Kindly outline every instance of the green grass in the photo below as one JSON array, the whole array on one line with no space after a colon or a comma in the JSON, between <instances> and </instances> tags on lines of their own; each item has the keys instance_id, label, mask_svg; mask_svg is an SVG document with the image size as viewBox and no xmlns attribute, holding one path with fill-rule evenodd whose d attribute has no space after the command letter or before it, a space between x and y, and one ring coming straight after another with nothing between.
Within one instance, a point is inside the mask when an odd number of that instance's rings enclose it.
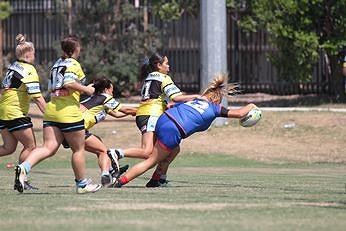
<instances>
[{"instance_id":1,"label":"green grass","mask_svg":"<svg viewBox=\"0 0 346 231\"><path fill-rule=\"evenodd\" d=\"M63 152L37 166L31 174L31 182L41 189L20 195L13 190L13 171L5 168L6 163L13 161L14 156L1 158L0 167L0 230L7 230L172 230L267 230L345 230L346 224L346 169L344 165L331 163L325 164L290 163L280 164L259 162L221 154L186 154L179 156L170 169L169 174L171 187L150 189L144 187L152 171L140 177L121 189L103 189L95 194L77 195L74 191L73 174L70 166L68 152ZM88 173L95 181L99 181L99 171L96 167L96 157L88 155Z\"/></svg>"}]
</instances>

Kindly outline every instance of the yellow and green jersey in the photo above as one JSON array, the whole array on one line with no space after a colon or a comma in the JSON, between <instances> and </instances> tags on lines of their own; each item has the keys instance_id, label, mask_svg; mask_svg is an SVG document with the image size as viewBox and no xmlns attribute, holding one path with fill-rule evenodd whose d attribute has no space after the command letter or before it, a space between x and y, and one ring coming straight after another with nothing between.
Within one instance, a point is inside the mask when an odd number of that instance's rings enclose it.
<instances>
[{"instance_id":1,"label":"yellow and green jersey","mask_svg":"<svg viewBox=\"0 0 346 231\"><path fill-rule=\"evenodd\" d=\"M36 70L34 66L30 64L23 61L16 61L10 65L2 82L2 87L3 91L0 98L0 120L11 120L24 117L28 114L31 97L35 98L42 96L40 89L39 78Z\"/></svg>"},{"instance_id":2,"label":"yellow and green jersey","mask_svg":"<svg viewBox=\"0 0 346 231\"><path fill-rule=\"evenodd\" d=\"M171 100L177 95L181 95L182 94L179 88L175 85L170 76L163 74L159 72L153 72L148 75L143 84L141 92L141 102L137 111L136 116L146 115L159 116L163 113L166 108L167 103L165 99L167 98Z\"/></svg>"},{"instance_id":3,"label":"yellow and green jersey","mask_svg":"<svg viewBox=\"0 0 346 231\"><path fill-rule=\"evenodd\" d=\"M83 116L86 129L90 129L92 127L97 123L105 119L107 114L111 111L117 112L121 109L121 105L118 101L114 99L112 95L107 95L109 94L101 93L103 94L94 95L81 102L81 103L87 110L83 112Z\"/></svg>"},{"instance_id":4,"label":"yellow and green jersey","mask_svg":"<svg viewBox=\"0 0 346 231\"><path fill-rule=\"evenodd\" d=\"M51 101L47 104L44 115L43 120L48 121L63 123L72 123L80 121L83 119L82 113L80 110L80 92L76 90L68 89L64 88L64 86L70 83L77 82L83 84L85 83L85 75L78 61L72 58L63 59L61 58L56 61L51 70L51 78L49 84L49 88L51 91Z\"/></svg>"}]
</instances>

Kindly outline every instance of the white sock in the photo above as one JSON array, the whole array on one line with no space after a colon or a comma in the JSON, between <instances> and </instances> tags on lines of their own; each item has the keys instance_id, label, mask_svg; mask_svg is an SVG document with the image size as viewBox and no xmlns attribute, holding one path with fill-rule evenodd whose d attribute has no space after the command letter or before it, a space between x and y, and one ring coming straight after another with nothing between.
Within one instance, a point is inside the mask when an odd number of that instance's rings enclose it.
<instances>
[{"instance_id":1,"label":"white sock","mask_svg":"<svg viewBox=\"0 0 346 231\"><path fill-rule=\"evenodd\" d=\"M167 175L161 175L160 178L160 180L164 180L164 182L167 178Z\"/></svg>"},{"instance_id":2,"label":"white sock","mask_svg":"<svg viewBox=\"0 0 346 231\"><path fill-rule=\"evenodd\" d=\"M119 158L118 156L119 159L124 158L124 154L125 156L123 149L119 148L117 149L116 149L119 153Z\"/></svg>"},{"instance_id":3,"label":"white sock","mask_svg":"<svg viewBox=\"0 0 346 231\"><path fill-rule=\"evenodd\" d=\"M110 171L102 171L101 175L104 176L110 175L109 172Z\"/></svg>"}]
</instances>

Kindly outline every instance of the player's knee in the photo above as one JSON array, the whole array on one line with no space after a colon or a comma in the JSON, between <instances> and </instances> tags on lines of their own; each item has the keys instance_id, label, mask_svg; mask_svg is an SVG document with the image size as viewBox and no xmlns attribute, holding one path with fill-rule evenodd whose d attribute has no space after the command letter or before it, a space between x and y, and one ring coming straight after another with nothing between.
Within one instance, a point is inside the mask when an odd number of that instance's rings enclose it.
<instances>
[{"instance_id":1,"label":"player's knee","mask_svg":"<svg viewBox=\"0 0 346 231\"><path fill-rule=\"evenodd\" d=\"M50 157L55 155L58 150L59 146L58 146L51 144L44 144L44 146L42 148L42 152L46 157Z\"/></svg>"},{"instance_id":2,"label":"player's knee","mask_svg":"<svg viewBox=\"0 0 346 231\"><path fill-rule=\"evenodd\" d=\"M43 154L44 152L44 154L46 157L50 157L54 156L57 151L58 150L53 150L45 148Z\"/></svg>"},{"instance_id":3,"label":"player's knee","mask_svg":"<svg viewBox=\"0 0 346 231\"><path fill-rule=\"evenodd\" d=\"M33 151L36 147L34 144L32 145L28 145L30 146L25 147L25 151L26 150L30 152Z\"/></svg>"},{"instance_id":4,"label":"player's knee","mask_svg":"<svg viewBox=\"0 0 346 231\"><path fill-rule=\"evenodd\" d=\"M8 146L4 145L3 148L5 151L6 155L8 155L14 153L16 150L16 146Z\"/></svg>"},{"instance_id":5,"label":"player's knee","mask_svg":"<svg viewBox=\"0 0 346 231\"><path fill-rule=\"evenodd\" d=\"M146 159L150 158L152 151L153 150L144 149L142 154L144 159Z\"/></svg>"},{"instance_id":6,"label":"player's knee","mask_svg":"<svg viewBox=\"0 0 346 231\"><path fill-rule=\"evenodd\" d=\"M96 154L98 158L108 158L107 151L105 150L101 150L103 151L100 151L96 153L94 154Z\"/></svg>"},{"instance_id":7,"label":"player's knee","mask_svg":"<svg viewBox=\"0 0 346 231\"><path fill-rule=\"evenodd\" d=\"M149 169L150 169L157 165L158 163L158 158L156 156L150 155L150 156L146 161L148 168Z\"/></svg>"},{"instance_id":8,"label":"player's knee","mask_svg":"<svg viewBox=\"0 0 346 231\"><path fill-rule=\"evenodd\" d=\"M107 156L107 148L106 147L104 148L100 148L96 150L97 157L98 156Z\"/></svg>"}]
</instances>

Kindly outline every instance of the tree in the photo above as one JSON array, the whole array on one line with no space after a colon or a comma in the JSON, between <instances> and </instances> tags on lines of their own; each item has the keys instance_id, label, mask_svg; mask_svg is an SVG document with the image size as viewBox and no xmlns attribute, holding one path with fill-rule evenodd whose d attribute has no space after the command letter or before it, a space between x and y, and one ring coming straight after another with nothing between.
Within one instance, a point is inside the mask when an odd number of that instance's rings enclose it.
<instances>
[{"instance_id":1,"label":"tree","mask_svg":"<svg viewBox=\"0 0 346 231\"><path fill-rule=\"evenodd\" d=\"M1 0L0 3L0 76L4 75L3 74L3 42L2 37L3 39L2 21L8 17L9 17L12 11L9 1L5 1Z\"/></svg>"},{"instance_id":2,"label":"tree","mask_svg":"<svg viewBox=\"0 0 346 231\"><path fill-rule=\"evenodd\" d=\"M102 0L98 1L86 0L77 0L73 2L73 7L78 13L73 20L73 33L79 36L82 42L82 51L81 60L88 76L95 78L102 75L108 77L118 84L116 86L119 91L135 90L139 68L142 64L145 57L149 55L153 52L161 48L161 42L162 37L159 31L152 25L148 24L148 6L152 14L160 16L164 20L177 20L185 11L196 16L199 12L199 0L192 0L188 1L180 0L176 0L164 1L160 0L144 1L143 12L128 1L118 0Z\"/></svg>"},{"instance_id":3,"label":"tree","mask_svg":"<svg viewBox=\"0 0 346 231\"><path fill-rule=\"evenodd\" d=\"M175 20L179 19L182 15L183 13L187 13L196 17L199 13L200 1L198 0L152 0L151 3L153 8L153 12L157 15L163 20ZM226 0L226 6L229 8L236 8L240 6L243 1L231 0Z\"/></svg>"},{"instance_id":4,"label":"tree","mask_svg":"<svg viewBox=\"0 0 346 231\"><path fill-rule=\"evenodd\" d=\"M241 12L240 16L236 19L241 29L245 31L254 31L265 28L271 36L271 41L274 51L268 55L271 62L276 68L280 78L289 82L293 82L306 81L312 78L313 69L321 55L325 58L327 66L326 71L326 78L331 78L330 90L340 96L344 96L344 91L340 72L341 68L338 62L338 52L344 47L346 47L346 1L332 0L278 0L274 1L268 0L227 0L226 3L228 8L237 12ZM198 14L199 0L191 0L187 1L179 0L171 0L167 1L159 0L153 0L152 3L156 12L165 20L173 20L179 18L184 10L194 14Z\"/></svg>"},{"instance_id":5,"label":"tree","mask_svg":"<svg viewBox=\"0 0 346 231\"><path fill-rule=\"evenodd\" d=\"M333 82L331 88L339 95L343 95L341 85L340 66L337 62L338 57L337 54L346 44L346 1L330 0L278 0L274 1L268 0L256 0L252 1L247 1L247 7L245 15L241 20L240 26L253 31L260 27L265 28L271 35L272 43L276 49L270 56L270 60L277 67L280 77L288 81L302 81L311 79L312 75L312 70L320 54L324 53L329 66L328 70Z\"/></svg>"},{"instance_id":6,"label":"tree","mask_svg":"<svg viewBox=\"0 0 346 231\"><path fill-rule=\"evenodd\" d=\"M151 2L153 9L154 14L158 15L161 19L169 21L171 20L175 20L179 19L182 15L182 14L186 12L192 15L198 15L199 11L199 0L187 0L189 1L183 0L152 0Z\"/></svg>"},{"instance_id":7,"label":"tree","mask_svg":"<svg viewBox=\"0 0 346 231\"><path fill-rule=\"evenodd\" d=\"M117 91L133 90L138 77L139 68L142 64L145 57L157 50L160 46L160 37L158 32L153 26L149 26L144 30L142 22L143 13L127 1L118 0L114 1L106 0L95 1L91 0L81 0L73 2L78 9L78 14L74 20L73 32L80 37L82 42L82 51L81 60L88 76L92 78L100 77L101 75L111 79L116 83Z\"/></svg>"}]
</instances>

